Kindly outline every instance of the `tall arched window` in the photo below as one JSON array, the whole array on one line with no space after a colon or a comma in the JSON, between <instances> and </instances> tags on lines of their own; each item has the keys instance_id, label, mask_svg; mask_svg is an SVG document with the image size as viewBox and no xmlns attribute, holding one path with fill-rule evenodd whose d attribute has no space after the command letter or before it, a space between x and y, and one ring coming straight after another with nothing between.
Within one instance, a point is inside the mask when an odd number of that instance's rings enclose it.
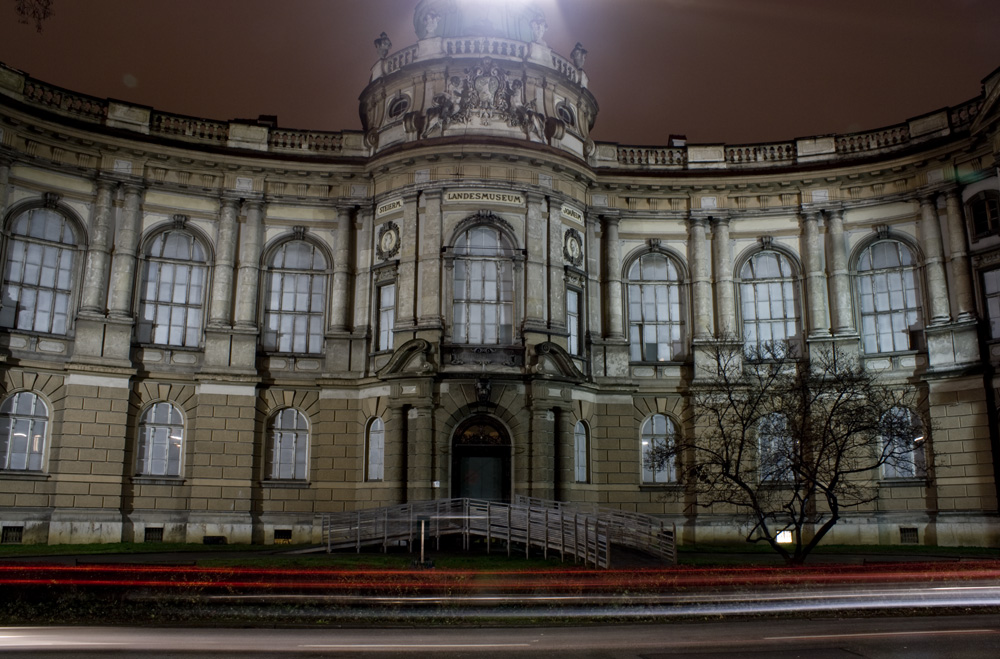
<instances>
[{"instance_id":1,"label":"tall arched window","mask_svg":"<svg viewBox=\"0 0 1000 659\"><path fill-rule=\"evenodd\" d=\"M171 404L166 402L159 402L148 407L143 413L140 420L137 453L137 474L143 476L162 476L175 477L180 475L183 450L184 424L181 412Z\"/></svg>"},{"instance_id":2,"label":"tall arched window","mask_svg":"<svg viewBox=\"0 0 1000 659\"><path fill-rule=\"evenodd\" d=\"M978 193L966 202L966 211L971 229L972 238L976 241L994 234L1000 233L1000 196L995 190L986 190Z\"/></svg>"},{"instance_id":3,"label":"tall arched window","mask_svg":"<svg viewBox=\"0 0 1000 659\"><path fill-rule=\"evenodd\" d=\"M759 481L764 482L786 482L792 480L793 474L792 466L795 459L796 443L788 431L788 422L786 417L779 413L771 413L759 418L757 425L757 434L759 454Z\"/></svg>"},{"instance_id":4,"label":"tall arched window","mask_svg":"<svg viewBox=\"0 0 1000 659\"><path fill-rule=\"evenodd\" d=\"M867 247L859 256L854 280L860 305L862 337L864 352L871 354L911 350L916 348L915 335L922 327L920 292L917 269L911 250L901 242L893 240L882 240Z\"/></svg>"},{"instance_id":5,"label":"tall arched window","mask_svg":"<svg viewBox=\"0 0 1000 659\"><path fill-rule=\"evenodd\" d=\"M654 414L643 423L641 433L642 461L642 482L649 484L674 482L677 480L675 456L671 455L667 457L668 452L673 446L676 440L676 428L672 418L662 414Z\"/></svg>"},{"instance_id":6,"label":"tall arched window","mask_svg":"<svg viewBox=\"0 0 1000 659\"><path fill-rule=\"evenodd\" d=\"M578 421L575 426L574 431L574 463L575 481L579 483L585 483L589 482L589 444L590 446L588 429L586 425L583 421Z\"/></svg>"},{"instance_id":7,"label":"tall arched window","mask_svg":"<svg viewBox=\"0 0 1000 659\"><path fill-rule=\"evenodd\" d=\"M42 471L44 452L47 433L48 410L43 400L38 396L29 392L18 392L6 398L0 407L0 469L15 471Z\"/></svg>"},{"instance_id":8,"label":"tall arched window","mask_svg":"<svg viewBox=\"0 0 1000 659\"><path fill-rule=\"evenodd\" d=\"M66 334L71 316L77 240L69 219L52 209L37 208L20 213L10 226L10 237L7 244L0 314L0 326L10 328L60 335Z\"/></svg>"},{"instance_id":9,"label":"tall arched window","mask_svg":"<svg viewBox=\"0 0 1000 659\"><path fill-rule=\"evenodd\" d=\"M385 425L381 418L376 417L369 422L366 441L367 447L367 457L366 480L371 481L382 481L384 476Z\"/></svg>"},{"instance_id":10,"label":"tall arched window","mask_svg":"<svg viewBox=\"0 0 1000 659\"><path fill-rule=\"evenodd\" d=\"M777 251L766 250L755 253L741 268L739 288L740 292L743 329L743 338L748 346L779 342L793 342L799 337L799 309L798 292L793 268L789 258Z\"/></svg>"},{"instance_id":11,"label":"tall arched window","mask_svg":"<svg viewBox=\"0 0 1000 659\"><path fill-rule=\"evenodd\" d=\"M925 448L926 440L922 420L913 411L903 407L893 407L882 418L882 436L885 461L883 465L883 476L888 479L923 478L926 474L926 465Z\"/></svg>"},{"instance_id":12,"label":"tall arched window","mask_svg":"<svg viewBox=\"0 0 1000 659\"><path fill-rule=\"evenodd\" d=\"M509 345L513 343L513 324L514 302L512 248L503 234L496 228L481 224L461 233L454 246L453 311L452 339L455 343L474 345Z\"/></svg>"},{"instance_id":13,"label":"tall arched window","mask_svg":"<svg viewBox=\"0 0 1000 659\"><path fill-rule=\"evenodd\" d=\"M323 322L326 296L327 262L320 249L312 243L304 240L292 240L282 244L271 254L268 265L267 284L264 307L263 345L265 350L284 353L321 353L323 345Z\"/></svg>"},{"instance_id":14,"label":"tall arched window","mask_svg":"<svg viewBox=\"0 0 1000 659\"><path fill-rule=\"evenodd\" d=\"M208 267L206 249L195 236L185 230L171 229L158 234L150 243L146 251L137 330L139 343L197 348L201 341Z\"/></svg>"},{"instance_id":15,"label":"tall arched window","mask_svg":"<svg viewBox=\"0 0 1000 659\"><path fill-rule=\"evenodd\" d=\"M307 418L295 408L285 408L280 410L271 418L269 426L270 453L269 458L269 477L273 479L286 479L305 480L307 471L308 443L309 432Z\"/></svg>"},{"instance_id":16,"label":"tall arched window","mask_svg":"<svg viewBox=\"0 0 1000 659\"><path fill-rule=\"evenodd\" d=\"M631 361L657 362L676 360L684 354L681 280L679 269L673 259L662 253L647 253L636 260L629 269L627 275L630 352Z\"/></svg>"}]
</instances>

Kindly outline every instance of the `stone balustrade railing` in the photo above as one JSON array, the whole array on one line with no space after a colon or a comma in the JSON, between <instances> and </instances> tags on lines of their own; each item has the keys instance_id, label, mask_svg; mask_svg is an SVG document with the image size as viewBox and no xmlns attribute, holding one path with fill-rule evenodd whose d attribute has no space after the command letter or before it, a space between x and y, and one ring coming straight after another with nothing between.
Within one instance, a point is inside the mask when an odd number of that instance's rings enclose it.
<instances>
[{"instance_id":1,"label":"stone balustrade railing","mask_svg":"<svg viewBox=\"0 0 1000 659\"><path fill-rule=\"evenodd\" d=\"M795 160L796 147L793 142L782 143L753 145L744 145L727 147L725 156L727 163L734 166L745 165L757 166L772 165L784 165Z\"/></svg>"},{"instance_id":2,"label":"stone balustrade railing","mask_svg":"<svg viewBox=\"0 0 1000 659\"><path fill-rule=\"evenodd\" d=\"M617 150L618 163L624 165L650 166L660 168L682 169L685 165L686 159L686 150L682 148L620 147Z\"/></svg>"},{"instance_id":3,"label":"stone balustrade railing","mask_svg":"<svg viewBox=\"0 0 1000 659\"><path fill-rule=\"evenodd\" d=\"M25 78L23 90L24 100L57 112L90 121L102 122L108 114L108 101L62 89L31 78Z\"/></svg>"},{"instance_id":4,"label":"stone balustrade railing","mask_svg":"<svg viewBox=\"0 0 1000 659\"><path fill-rule=\"evenodd\" d=\"M888 149L892 149L907 144L910 140L910 132L908 124L899 125L866 132L845 135L837 137L837 152L842 155L861 154L867 154Z\"/></svg>"},{"instance_id":5,"label":"stone balustrade railing","mask_svg":"<svg viewBox=\"0 0 1000 659\"><path fill-rule=\"evenodd\" d=\"M449 38L444 40L443 45L444 52L448 55L478 55L511 59L524 59L527 55L527 43L506 39L487 37L463 37L461 38Z\"/></svg>"},{"instance_id":6,"label":"stone balustrade railing","mask_svg":"<svg viewBox=\"0 0 1000 659\"><path fill-rule=\"evenodd\" d=\"M212 144L225 144L228 138L229 128L227 123L180 115L157 112L151 113L149 129L150 133L168 136L182 140Z\"/></svg>"},{"instance_id":7,"label":"stone balustrade railing","mask_svg":"<svg viewBox=\"0 0 1000 659\"><path fill-rule=\"evenodd\" d=\"M344 141L342 133L332 133L324 132L271 129L268 142L271 151L284 152L300 152L326 154L338 153L342 150Z\"/></svg>"},{"instance_id":8,"label":"stone balustrade railing","mask_svg":"<svg viewBox=\"0 0 1000 659\"><path fill-rule=\"evenodd\" d=\"M561 73L575 83L580 83L580 73L576 66L569 61L553 52L552 55L552 67Z\"/></svg>"},{"instance_id":9,"label":"stone balustrade railing","mask_svg":"<svg viewBox=\"0 0 1000 659\"><path fill-rule=\"evenodd\" d=\"M952 108L950 116L951 125L955 128L965 128L971 125L977 116L982 105L982 99L975 99L962 105Z\"/></svg>"},{"instance_id":10,"label":"stone balustrade railing","mask_svg":"<svg viewBox=\"0 0 1000 659\"><path fill-rule=\"evenodd\" d=\"M385 65L385 74L393 73L401 68L414 62L417 56L418 48L416 45L398 52L386 58Z\"/></svg>"}]
</instances>

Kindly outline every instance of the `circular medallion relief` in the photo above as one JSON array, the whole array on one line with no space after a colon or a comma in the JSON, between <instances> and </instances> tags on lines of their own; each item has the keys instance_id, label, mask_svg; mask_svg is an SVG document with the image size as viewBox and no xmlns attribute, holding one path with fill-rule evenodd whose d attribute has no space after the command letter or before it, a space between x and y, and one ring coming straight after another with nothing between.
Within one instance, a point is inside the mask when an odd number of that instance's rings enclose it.
<instances>
[{"instance_id":1,"label":"circular medallion relief","mask_svg":"<svg viewBox=\"0 0 1000 659\"><path fill-rule=\"evenodd\" d=\"M387 222L380 228L376 246L377 256L383 260L388 259L394 256L398 253L400 240L398 226L393 222Z\"/></svg>"},{"instance_id":2,"label":"circular medallion relief","mask_svg":"<svg viewBox=\"0 0 1000 659\"><path fill-rule=\"evenodd\" d=\"M568 229L565 234L564 239L564 256L569 263L575 266L581 265L583 261L583 247L582 236L574 229Z\"/></svg>"}]
</instances>

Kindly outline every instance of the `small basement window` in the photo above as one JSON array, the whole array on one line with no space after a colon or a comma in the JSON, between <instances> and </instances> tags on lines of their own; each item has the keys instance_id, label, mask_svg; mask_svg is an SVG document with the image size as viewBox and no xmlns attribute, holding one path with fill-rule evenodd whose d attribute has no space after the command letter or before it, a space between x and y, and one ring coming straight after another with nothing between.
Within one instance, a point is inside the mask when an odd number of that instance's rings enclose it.
<instances>
[{"instance_id":1,"label":"small basement window","mask_svg":"<svg viewBox=\"0 0 1000 659\"><path fill-rule=\"evenodd\" d=\"M292 538L292 529L274 529L274 544L291 544Z\"/></svg>"},{"instance_id":2,"label":"small basement window","mask_svg":"<svg viewBox=\"0 0 1000 659\"><path fill-rule=\"evenodd\" d=\"M919 536L917 528L907 527L900 527L900 544L919 544Z\"/></svg>"},{"instance_id":3,"label":"small basement window","mask_svg":"<svg viewBox=\"0 0 1000 659\"><path fill-rule=\"evenodd\" d=\"M23 540L23 526L2 526L2 537L0 537L0 544L21 544Z\"/></svg>"},{"instance_id":4,"label":"small basement window","mask_svg":"<svg viewBox=\"0 0 1000 659\"><path fill-rule=\"evenodd\" d=\"M163 543L163 534L164 530L163 527L146 527L144 530L144 543Z\"/></svg>"}]
</instances>

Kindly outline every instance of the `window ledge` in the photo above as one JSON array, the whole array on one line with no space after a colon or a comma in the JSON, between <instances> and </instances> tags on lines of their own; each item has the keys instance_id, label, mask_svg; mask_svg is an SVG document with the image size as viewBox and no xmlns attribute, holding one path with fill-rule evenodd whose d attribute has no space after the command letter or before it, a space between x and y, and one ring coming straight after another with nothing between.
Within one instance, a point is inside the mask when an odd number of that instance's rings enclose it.
<instances>
[{"instance_id":1,"label":"window ledge","mask_svg":"<svg viewBox=\"0 0 1000 659\"><path fill-rule=\"evenodd\" d=\"M50 474L38 471L12 470L0 470L0 478L7 480L41 481L47 480L51 478Z\"/></svg>"},{"instance_id":2,"label":"window ledge","mask_svg":"<svg viewBox=\"0 0 1000 659\"><path fill-rule=\"evenodd\" d=\"M161 476L154 476L136 475L131 478L131 483L142 485L182 485L186 483L185 479L181 477Z\"/></svg>"},{"instance_id":3,"label":"window ledge","mask_svg":"<svg viewBox=\"0 0 1000 659\"><path fill-rule=\"evenodd\" d=\"M310 487L310 482L305 480L266 479L259 483L263 487L274 489L306 489Z\"/></svg>"},{"instance_id":4,"label":"window ledge","mask_svg":"<svg viewBox=\"0 0 1000 659\"><path fill-rule=\"evenodd\" d=\"M916 477L884 478L879 480L879 487L900 487L904 486L908 487L919 486L924 486L928 485L928 481L926 477Z\"/></svg>"},{"instance_id":5,"label":"window ledge","mask_svg":"<svg viewBox=\"0 0 1000 659\"><path fill-rule=\"evenodd\" d=\"M673 482L669 483L643 483L639 486L640 491L682 491L685 489L683 484L678 482Z\"/></svg>"}]
</instances>

